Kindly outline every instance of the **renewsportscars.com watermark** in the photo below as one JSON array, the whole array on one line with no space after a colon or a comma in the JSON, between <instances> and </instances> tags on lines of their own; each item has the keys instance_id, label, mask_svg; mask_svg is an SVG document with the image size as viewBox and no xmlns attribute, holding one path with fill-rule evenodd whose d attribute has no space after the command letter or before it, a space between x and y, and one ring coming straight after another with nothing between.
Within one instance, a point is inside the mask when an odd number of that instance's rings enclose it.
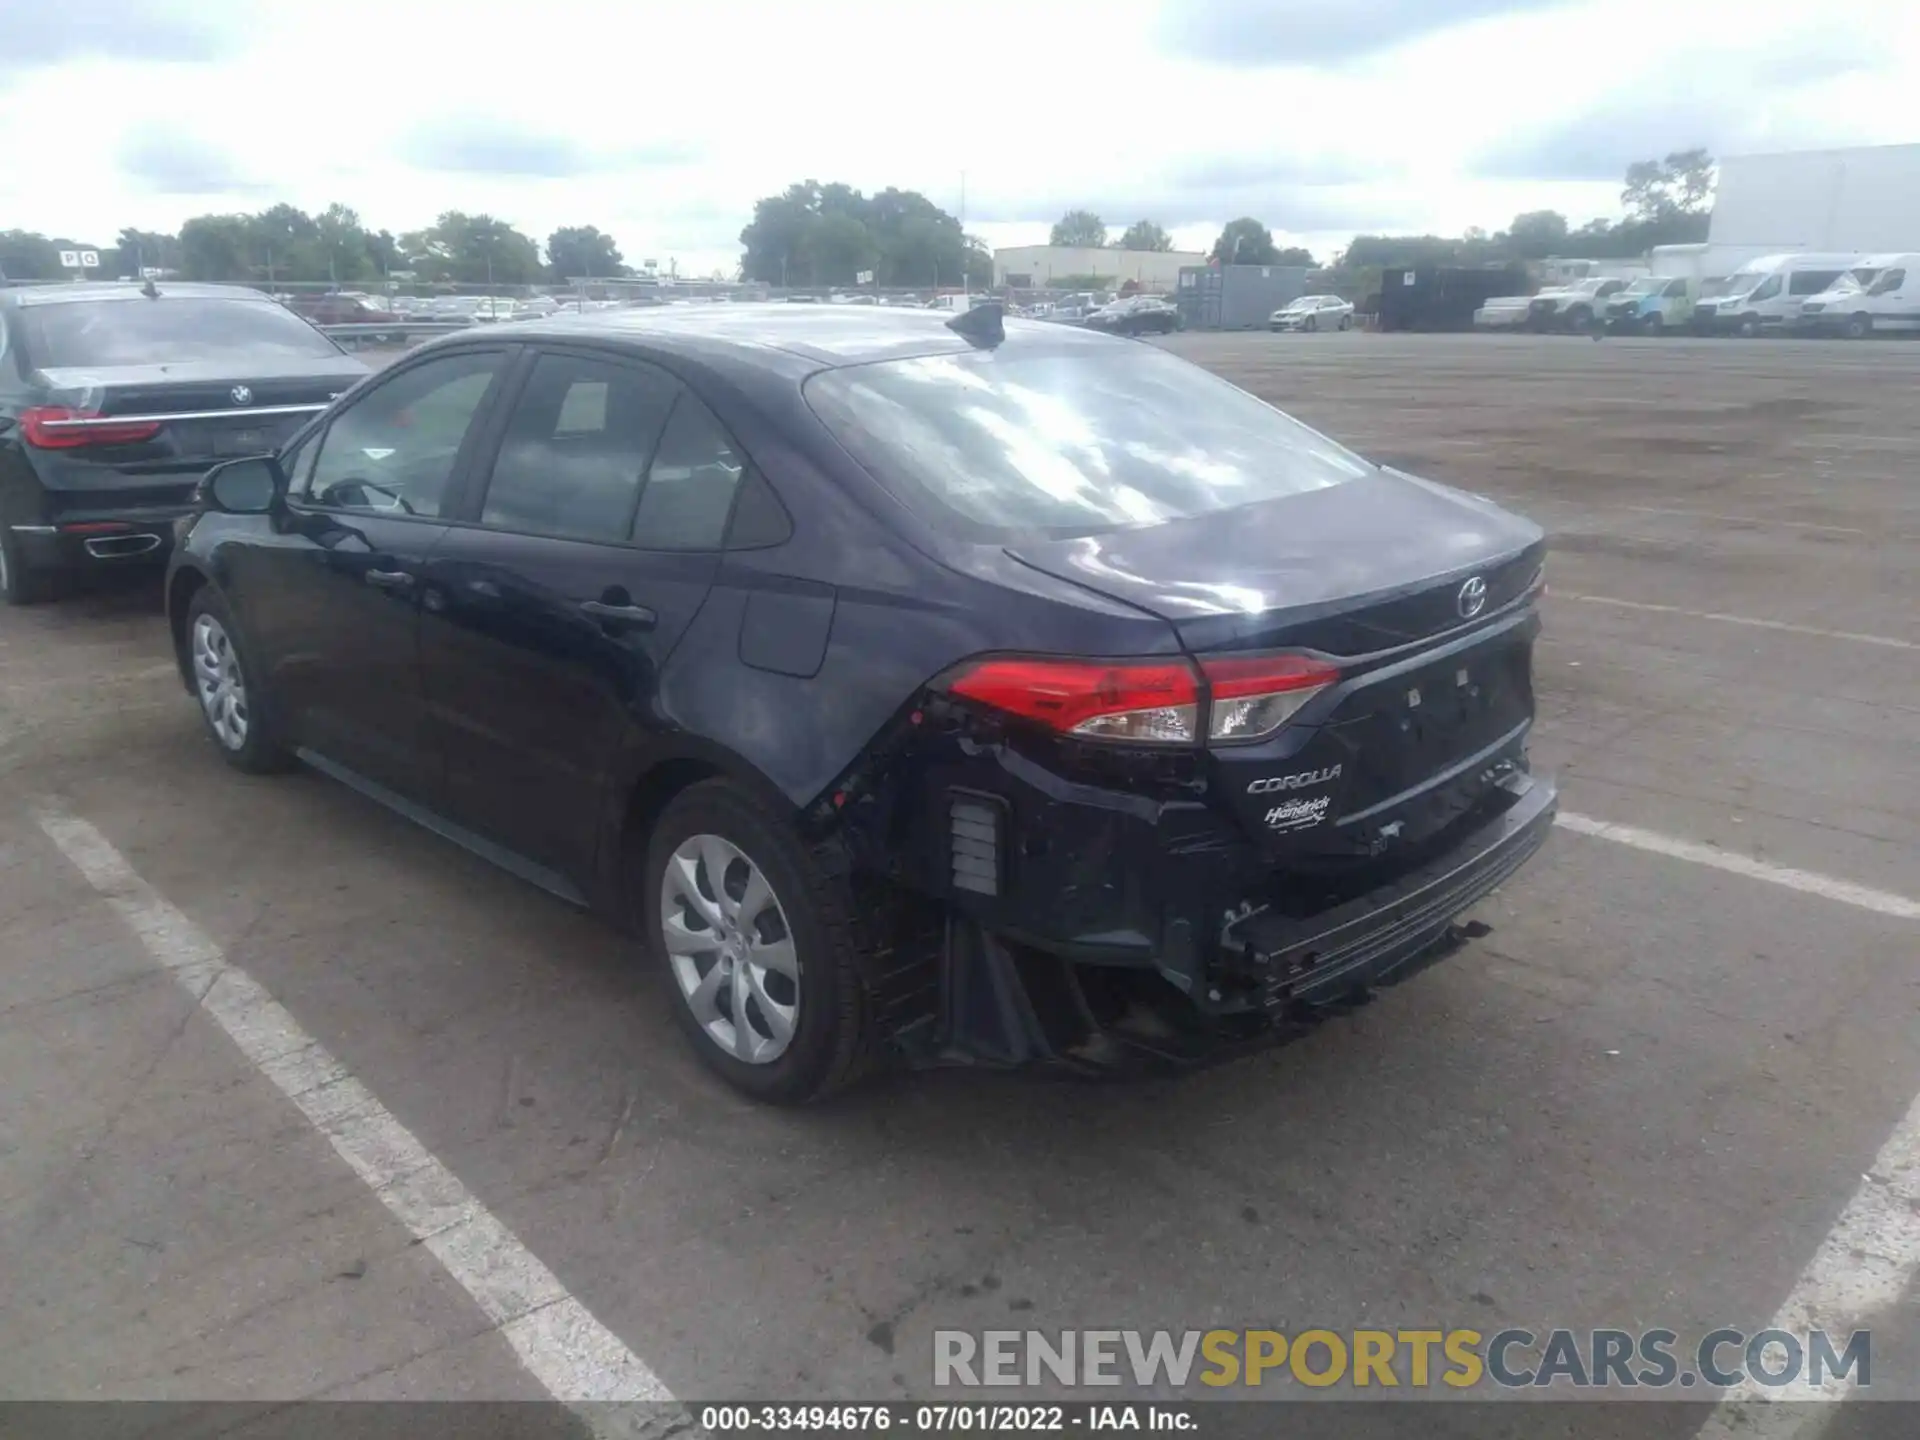
<instances>
[{"instance_id":1,"label":"renewsportscars.com watermark","mask_svg":"<svg viewBox=\"0 0 1920 1440\"><path fill-rule=\"evenodd\" d=\"M1841 1381L1863 1389L1871 1385L1871 1331L1853 1331L1840 1340L1824 1331L1714 1329L1687 1346L1674 1330L1555 1329L1542 1334L1514 1327L1489 1334L1471 1329L1313 1329L1290 1333L1266 1329L1189 1331L1077 1330L935 1330L933 1337L933 1382L936 1387L1104 1387L1241 1389L1284 1386L1472 1390L1731 1388L1749 1384L1767 1389Z\"/></svg>"}]
</instances>

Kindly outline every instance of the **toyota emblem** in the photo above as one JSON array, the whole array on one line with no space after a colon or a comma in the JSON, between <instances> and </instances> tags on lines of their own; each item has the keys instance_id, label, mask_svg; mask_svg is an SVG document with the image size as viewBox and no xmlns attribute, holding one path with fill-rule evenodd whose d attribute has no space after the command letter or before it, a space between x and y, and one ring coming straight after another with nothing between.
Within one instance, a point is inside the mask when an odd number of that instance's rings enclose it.
<instances>
[{"instance_id":1,"label":"toyota emblem","mask_svg":"<svg viewBox=\"0 0 1920 1440\"><path fill-rule=\"evenodd\" d=\"M235 385L230 392L230 398L235 405L247 405L253 400L253 393L247 385Z\"/></svg>"},{"instance_id":2,"label":"toyota emblem","mask_svg":"<svg viewBox=\"0 0 1920 1440\"><path fill-rule=\"evenodd\" d=\"M1462 618L1470 619L1478 615L1485 606L1487 594L1487 585L1482 577L1474 576L1465 581L1457 595L1457 608Z\"/></svg>"}]
</instances>

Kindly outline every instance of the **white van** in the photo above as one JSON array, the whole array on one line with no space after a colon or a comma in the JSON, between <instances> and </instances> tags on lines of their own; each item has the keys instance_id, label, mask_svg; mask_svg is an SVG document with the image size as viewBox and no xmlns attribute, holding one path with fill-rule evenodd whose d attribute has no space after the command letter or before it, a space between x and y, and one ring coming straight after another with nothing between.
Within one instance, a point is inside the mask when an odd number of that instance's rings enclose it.
<instances>
[{"instance_id":1,"label":"white van","mask_svg":"<svg viewBox=\"0 0 1920 1440\"><path fill-rule=\"evenodd\" d=\"M1802 330L1864 338L1876 331L1920 330L1920 254L1904 253L1866 256L1819 295L1812 297L1802 307L1799 325Z\"/></svg>"},{"instance_id":2,"label":"white van","mask_svg":"<svg viewBox=\"0 0 1920 1440\"><path fill-rule=\"evenodd\" d=\"M1804 302L1823 291L1862 259L1858 254L1799 254L1773 255L1750 261L1725 278L1716 295L1702 298L1693 310L1694 329L1708 333L1736 333L1749 336L1793 326Z\"/></svg>"}]
</instances>

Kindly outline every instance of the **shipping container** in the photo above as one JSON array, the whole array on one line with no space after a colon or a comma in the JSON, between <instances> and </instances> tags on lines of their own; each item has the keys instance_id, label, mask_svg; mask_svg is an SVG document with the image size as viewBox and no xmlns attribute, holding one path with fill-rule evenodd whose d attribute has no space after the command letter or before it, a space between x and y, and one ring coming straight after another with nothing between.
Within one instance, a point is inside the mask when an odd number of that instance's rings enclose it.
<instances>
[{"instance_id":1,"label":"shipping container","mask_svg":"<svg viewBox=\"0 0 1920 1440\"><path fill-rule=\"evenodd\" d=\"M1309 270L1303 267L1237 265L1223 266L1187 266L1180 269L1176 300L1184 329L1227 330L1265 329L1272 313L1306 292Z\"/></svg>"},{"instance_id":2,"label":"shipping container","mask_svg":"<svg viewBox=\"0 0 1920 1440\"><path fill-rule=\"evenodd\" d=\"M1475 311L1490 298L1530 293L1534 289L1524 266L1517 263L1501 267L1461 267L1427 266L1388 269L1383 272L1377 324L1382 331L1465 331L1473 329Z\"/></svg>"}]
</instances>

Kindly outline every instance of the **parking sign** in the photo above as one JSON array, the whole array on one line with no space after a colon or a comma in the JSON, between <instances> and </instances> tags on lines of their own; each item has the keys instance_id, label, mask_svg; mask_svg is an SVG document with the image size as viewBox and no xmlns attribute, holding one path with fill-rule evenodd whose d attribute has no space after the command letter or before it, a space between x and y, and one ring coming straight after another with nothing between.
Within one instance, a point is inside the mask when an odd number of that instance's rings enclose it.
<instances>
[{"instance_id":1,"label":"parking sign","mask_svg":"<svg viewBox=\"0 0 1920 1440\"><path fill-rule=\"evenodd\" d=\"M79 252L71 250L60 251L60 262L63 268L80 268Z\"/></svg>"},{"instance_id":2,"label":"parking sign","mask_svg":"<svg viewBox=\"0 0 1920 1440\"><path fill-rule=\"evenodd\" d=\"M84 250L79 253L79 264L81 268L91 269L99 266L99 255L97 251L91 250Z\"/></svg>"}]
</instances>

